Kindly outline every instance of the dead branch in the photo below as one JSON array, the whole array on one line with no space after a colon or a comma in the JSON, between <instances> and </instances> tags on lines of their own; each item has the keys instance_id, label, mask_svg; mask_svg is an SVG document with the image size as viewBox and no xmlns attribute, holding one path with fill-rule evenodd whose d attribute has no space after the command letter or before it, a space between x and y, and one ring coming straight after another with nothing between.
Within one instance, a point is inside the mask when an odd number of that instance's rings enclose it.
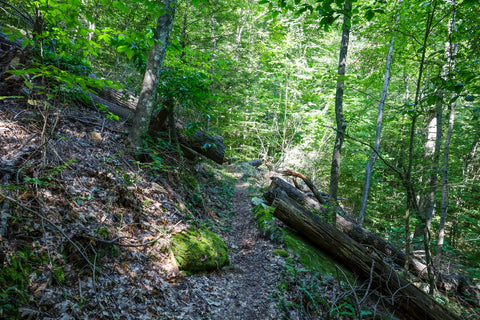
<instances>
[{"instance_id":1,"label":"dead branch","mask_svg":"<svg viewBox=\"0 0 480 320\"><path fill-rule=\"evenodd\" d=\"M17 205L23 209L35 215L41 219L62 235L66 240L72 244L72 245L80 254L90 266L94 271L95 266L89 259L82 248L76 243L63 231L61 227L57 226L55 223L36 211L29 208L24 205L17 200L1 192L0 193L0 197L4 198Z\"/></svg>"},{"instance_id":2,"label":"dead branch","mask_svg":"<svg viewBox=\"0 0 480 320\"><path fill-rule=\"evenodd\" d=\"M289 176L301 178L310 189L314 195L317 200L322 204L326 204L327 202L325 198L325 196L329 197L328 196L327 194L321 194L315 186L311 180L301 173L295 171L289 170L283 170L285 171L280 171L281 174ZM294 182L298 190L297 184L295 179Z\"/></svg>"}]
</instances>

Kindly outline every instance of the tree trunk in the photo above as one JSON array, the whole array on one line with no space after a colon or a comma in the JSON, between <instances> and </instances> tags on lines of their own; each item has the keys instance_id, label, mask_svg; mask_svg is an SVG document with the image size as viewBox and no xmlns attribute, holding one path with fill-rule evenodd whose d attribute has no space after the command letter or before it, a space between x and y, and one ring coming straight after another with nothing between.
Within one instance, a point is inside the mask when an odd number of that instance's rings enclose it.
<instances>
[{"instance_id":1,"label":"tree trunk","mask_svg":"<svg viewBox=\"0 0 480 320\"><path fill-rule=\"evenodd\" d=\"M337 219L336 227L357 242L367 247L372 248L383 255L385 260L389 260L400 269L408 260L408 268L415 276L424 281L428 281L427 267L424 263L413 257L407 258L404 252L376 234L358 225L354 218L344 211L343 214L337 214L336 221ZM272 205L275 199L287 196L298 204L306 208L308 211L313 212L321 216L325 216L327 212L325 208L315 199L309 196L284 180L277 177L271 177L272 182L264 196L268 204ZM468 284L465 278L457 275L445 275L438 273L435 276L436 285L441 291L458 294L467 297L473 297L477 296L476 290ZM322 194L322 198L327 197ZM480 301L476 303L480 305Z\"/></svg>"},{"instance_id":2,"label":"tree trunk","mask_svg":"<svg viewBox=\"0 0 480 320\"><path fill-rule=\"evenodd\" d=\"M371 155L368 163L366 167L365 181L363 190L361 206L358 217L358 222L361 227L363 225L368 198L373 167L376 161L380 146L381 135L383 119L383 115L384 105L386 100L390 78L391 63L392 61L394 48L395 38L393 37L391 41L387 58L385 70L385 74L381 98L379 103L377 119L376 130L375 142L374 147L374 151ZM400 18L400 14L398 14L395 23L395 29L396 29ZM401 6L401 0L398 6Z\"/></svg>"},{"instance_id":3,"label":"tree trunk","mask_svg":"<svg viewBox=\"0 0 480 320\"><path fill-rule=\"evenodd\" d=\"M433 268L433 262L430 250L431 232L431 224L435 208L435 201L437 190L438 170L440 159L440 153L442 134L443 104L437 102L434 118L431 124L434 131L432 134L433 150L426 149L426 156L431 158L431 171L428 179L429 189L426 199L426 203L423 207L424 212L420 213L424 216L423 231L424 246L427 265ZM433 271L428 268L426 269L429 270L430 284L432 288L434 287L434 278ZM429 154L431 150L434 153ZM433 293L433 288L430 292Z\"/></svg>"},{"instance_id":4,"label":"tree trunk","mask_svg":"<svg viewBox=\"0 0 480 320\"><path fill-rule=\"evenodd\" d=\"M395 316L405 319L445 319L461 319L443 307L422 291L401 277L376 254L371 254L361 245L331 225L325 222L317 215L299 205L285 194L278 194L272 204L275 208L273 215L289 226L294 228L300 233L342 265L351 270L365 280L370 279L374 287L386 295L391 303L391 307L395 312Z\"/></svg>"},{"instance_id":5,"label":"tree trunk","mask_svg":"<svg viewBox=\"0 0 480 320\"><path fill-rule=\"evenodd\" d=\"M180 144L186 155L196 156L200 154L220 164L224 161L225 147L222 136L214 136L200 129L192 134L186 134L187 126L184 122L180 120L174 121L176 134L178 134ZM124 102L124 107L117 105L118 99L124 95L120 92L110 88L107 90L102 91L105 97L114 101L112 102L96 95L91 92L86 92L95 104L101 104L106 106L107 110L117 115L126 120L133 119L135 108L133 111L125 105L132 107L131 101L136 97L129 95L130 99ZM168 107L163 107L153 112L151 119L148 133L152 136L158 136L160 132L164 132L169 131L175 134L171 128L166 125L174 122L167 122L171 114Z\"/></svg>"},{"instance_id":6,"label":"tree trunk","mask_svg":"<svg viewBox=\"0 0 480 320\"><path fill-rule=\"evenodd\" d=\"M445 227L448 205L448 183L450 142L453 134L453 129L455 117L455 109L456 105L455 102L451 102L449 106L448 117L448 127L444 145L444 150L442 170L442 180L441 203L441 212L437 245L436 262L440 263L444 243L445 231ZM449 39L447 51L448 56L447 59L448 62L445 70L446 78L451 77L454 69L455 69L455 57L457 53L458 45L452 42L452 33L457 31L456 22L456 0L452 1L453 8L448 31L449 33ZM456 92L452 94L453 100L456 96Z\"/></svg>"},{"instance_id":7,"label":"tree trunk","mask_svg":"<svg viewBox=\"0 0 480 320\"><path fill-rule=\"evenodd\" d=\"M171 31L175 12L176 0L163 0L164 12L158 19L154 45L152 47L147 64L146 70L141 91L136 110L134 121L128 138L128 142L131 149L135 150L142 145L142 140L144 136L148 131L155 100L156 91L158 84L160 72L162 68L167 46Z\"/></svg>"},{"instance_id":8,"label":"tree trunk","mask_svg":"<svg viewBox=\"0 0 480 320\"><path fill-rule=\"evenodd\" d=\"M341 151L344 139L345 132L347 124L343 112L344 79L346 72L346 61L348 50L349 38L351 23L352 5L350 0L346 0L344 5L342 34L339 58L338 73L337 71L338 77L336 88L335 108L336 122L336 134L335 143L332 156L331 171L330 184L329 191L330 195L329 204L329 213L327 219L335 226L336 212L335 208L336 208L338 193L338 188L341 158Z\"/></svg>"},{"instance_id":9,"label":"tree trunk","mask_svg":"<svg viewBox=\"0 0 480 320\"><path fill-rule=\"evenodd\" d=\"M420 211L412 178L412 174L414 153L414 148L416 132L416 124L419 114L417 110L421 95L421 90L425 65L428 42L431 33L433 29L433 25L437 1L433 1L432 5L428 7L426 26L421 50L422 52L420 61L415 94L414 104L413 108L415 113L412 117L412 121L410 127L410 131L408 153L408 165L404 176L402 180L407 194L407 213L405 219L405 240L406 246L405 250L407 259L405 267L408 270L408 259L410 259L410 218L412 213L419 217L424 227L424 233L423 242L427 260L427 270L430 281L430 293L433 293L434 287L434 280L432 267L432 263L430 257L429 232L426 222Z\"/></svg>"},{"instance_id":10,"label":"tree trunk","mask_svg":"<svg viewBox=\"0 0 480 320\"><path fill-rule=\"evenodd\" d=\"M178 137L180 144L184 144L198 153L203 155L221 165L224 161L225 146L223 142L223 138L220 136L214 136L205 132L205 131L199 129L192 134L185 133L187 130L187 125L179 120L177 120L176 125L178 132Z\"/></svg>"},{"instance_id":11,"label":"tree trunk","mask_svg":"<svg viewBox=\"0 0 480 320\"><path fill-rule=\"evenodd\" d=\"M445 228L448 205L448 183L449 161L449 148L453 132L453 128L455 116L455 103L451 103L449 110L449 119L447 135L445 140L444 147L444 156L442 170L442 180L441 203L441 211L439 227L439 231L437 245L437 263L440 263L444 243L445 233Z\"/></svg>"},{"instance_id":12,"label":"tree trunk","mask_svg":"<svg viewBox=\"0 0 480 320\"><path fill-rule=\"evenodd\" d=\"M431 158L431 169L428 181L429 187L429 191L426 198L426 205L424 206L425 212L424 214L425 218L426 227L430 230L435 208L435 201L437 190L438 173L440 160L441 142L443 134L442 125L443 127L443 106L441 102L437 102L434 118L431 121L428 126L429 129L427 142L432 144L426 148L426 156ZM438 94L443 97L443 91ZM433 128L433 132L429 131Z\"/></svg>"}]
</instances>

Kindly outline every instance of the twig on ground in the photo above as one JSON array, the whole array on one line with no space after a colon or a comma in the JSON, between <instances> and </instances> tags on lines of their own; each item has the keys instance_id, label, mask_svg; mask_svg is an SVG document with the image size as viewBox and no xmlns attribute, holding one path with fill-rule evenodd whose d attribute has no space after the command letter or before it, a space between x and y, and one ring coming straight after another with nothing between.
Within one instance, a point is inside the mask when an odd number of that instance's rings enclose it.
<instances>
[{"instance_id":1,"label":"twig on ground","mask_svg":"<svg viewBox=\"0 0 480 320\"><path fill-rule=\"evenodd\" d=\"M57 231L64 236L65 239L72 244L72 245L82 256L85 260L90 266L93 270L96 266L90 261L82 248L69 237L68 236L60 227L50 220L38 212L27 207L21 203L17 200L1 192L0 193L0 197L2 197L17 205L23 209L35 215L40 218L44 221L46 222Z\"/></svg>"}]
</instances>

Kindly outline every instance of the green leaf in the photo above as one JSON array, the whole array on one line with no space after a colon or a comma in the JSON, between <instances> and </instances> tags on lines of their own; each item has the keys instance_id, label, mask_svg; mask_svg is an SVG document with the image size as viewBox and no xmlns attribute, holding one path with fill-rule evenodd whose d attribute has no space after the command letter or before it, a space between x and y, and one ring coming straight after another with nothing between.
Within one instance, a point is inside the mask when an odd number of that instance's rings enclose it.
<instances>
[{"instance_id":1,"label":"green leaf","mask_svg":"<svg viewBox=\"0 0 480 320\"><path fill-rule=\"evenodd\" d=\"M126 6L125 5L123 2L119 1L113 1L112 6L116 9L117 9L123 12L124 13L130 13L130 9Z\"/></svg>"},{"instance_id":2,"label":"green leaf","mask_svg":"<svg viewBox=\"0 0 480 320\"><path fill-rule=\"evenodd\" d=\"M105 33L100 35L99 34L98 40L100 41L104 41L108 44L109 44L111 40L111 36L109 34ZM118 51L118 48L117 49Z\"/></svg>"},{"instance_id":3,"label":"green leaf","mask_svg":"<svg viewBox=\"0 0 480 320\"><path fill-rule=\"evenodd\" d=\"M124 52L128 50L128 46L127 45L123 45L118 47L117 48L117 52Z\"/></svg>"},{"instance_id":4,"label":"green leaf","mask_svg":"<svg viewBox=\"0 0 480 320\"><path fill-rule=\"evenodd\" d=\"M254 206L256 206L260 204L263 204L264 202L264 200L258 197L253 197L251 201Z\"/></svg>"},{"instance_id":5,"label":"green leaf","mask_svg":"<svg viewBox=\"0 0 480 320\"><path fill-rule=\"evenodd\" d=\"M464 87L464 83L457 83L454 85L454 89L453 90L458 94L462 91Z\"/></svg>"},{"instance_id":6,"label":"green leaf","mask_svg":"<svg viewBox=\"0 0 480 320\"><path fill-rule=\"evenodd\" d=\"M365 18L367 21L371 21L373 18L375 14L376 13L372 10L370 9L366 11L365 14Z\"/></svg>"}]
</instances>

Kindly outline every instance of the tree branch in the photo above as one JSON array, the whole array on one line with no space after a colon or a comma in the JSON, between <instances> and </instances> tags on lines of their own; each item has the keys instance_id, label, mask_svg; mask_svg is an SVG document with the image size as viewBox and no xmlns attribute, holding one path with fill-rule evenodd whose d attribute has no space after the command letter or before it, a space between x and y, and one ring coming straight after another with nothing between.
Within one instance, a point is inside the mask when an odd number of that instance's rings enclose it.
<instances>
[{"instance_id":1,"label":"tree branch","mask_svg":"<svg viewBox=\"0 0 480 320\"><path fill-rule=\"evenodd\" d=\"M387 161L378 151L376 151L374 147L369 144L358 139L346 133L344 133L346 137L355 141L373 150L373 151L385 165L397 174L398 174L402 181L403 179L404 181L404 175L400 170L389 163ZM325 127L337 131L337 129L333 127L329 126L323 125Z\"/></svg>"}]
</instances>

